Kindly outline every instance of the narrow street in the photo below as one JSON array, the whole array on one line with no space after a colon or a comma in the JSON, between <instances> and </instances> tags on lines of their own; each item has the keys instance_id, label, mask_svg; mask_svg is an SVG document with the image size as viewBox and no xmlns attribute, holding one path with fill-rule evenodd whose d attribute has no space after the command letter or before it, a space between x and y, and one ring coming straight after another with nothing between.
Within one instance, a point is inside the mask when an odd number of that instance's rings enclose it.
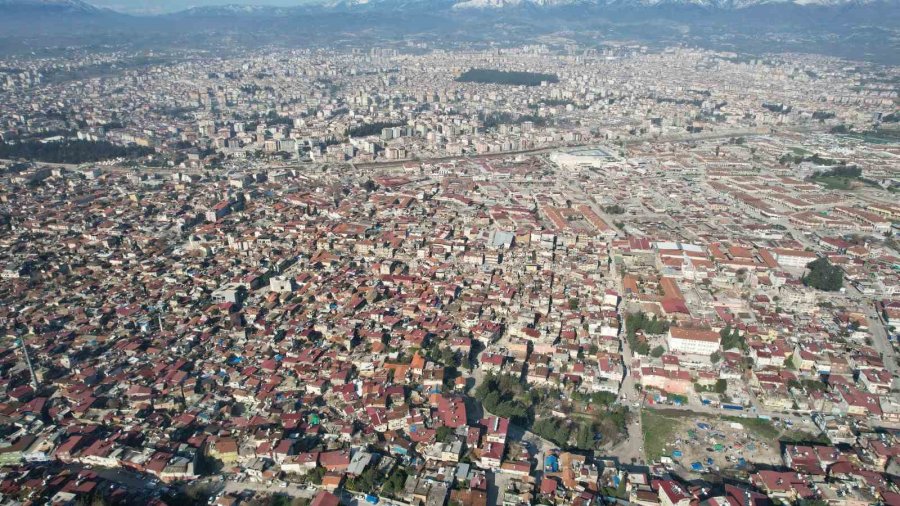
<instances>
[{"instance_id":1,"label":"narrow street","mask_svg":"<svg viewBox=\"0 0 900 506\"><path fill-rule=\"evenodd\" d=\"M621 341L625 375L619 393L619 401L630 408L631 418L627 429L627 437L609 450L609 456L616 457L622 464L644 463L645 459L643 448L643 430L641 416L643 405L642 399L637 408L630 407L642 398L636 388L634 375L631 366L632 353L628 341L622 337Z\"/></svg>"}]
</instances>

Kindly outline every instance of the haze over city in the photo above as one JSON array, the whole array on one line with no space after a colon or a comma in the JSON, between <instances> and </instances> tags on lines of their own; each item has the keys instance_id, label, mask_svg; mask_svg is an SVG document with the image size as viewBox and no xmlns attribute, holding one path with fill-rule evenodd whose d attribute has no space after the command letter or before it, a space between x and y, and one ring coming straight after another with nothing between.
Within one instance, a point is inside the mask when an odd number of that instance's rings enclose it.
<instances>
[{"instance_id":1,"label":"haze over city","mask_svg":"<svg viewBox=\"0 0 900 506\"><path fill-rule=\"evenodd\" d=\"M900 505L900 398L898 390L900 319L900 11L898 1L616 0L386 0L322 2L260 1L0 0L0 505L363 505L417 506L632 505L649 506Z\"/></svg>"}]
</instances>

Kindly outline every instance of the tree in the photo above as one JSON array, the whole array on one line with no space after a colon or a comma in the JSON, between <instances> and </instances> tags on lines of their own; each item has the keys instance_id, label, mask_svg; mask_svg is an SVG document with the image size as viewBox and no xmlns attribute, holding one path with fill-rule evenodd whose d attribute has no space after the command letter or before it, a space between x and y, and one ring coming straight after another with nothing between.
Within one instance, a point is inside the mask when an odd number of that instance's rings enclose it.
<instances>
[{"instance_id":1,"label":"tree","mask_svg":"<svg viewBox=\"0 0 900 506\"><path fill-rule=\"evenodd\" d=\"M284 494L274 494L269 502L269 506L291 506L292 502L290 497Z\"/></svg>"},{"instance_id":2,"label":"tree","mask_svg":"<svg viewBox=\"0 0 900 506\"><path fill-rule=\"evenodd\" d=\"M306 477L310 483L317 484L321 484L323 478L325 474L325 470L324 467L316 467L307 474Z\"/></svg>"},{"instance_id":3,"label":"tree","mask_svg":"<svg viewBox=\"0 0 900 506\"><path fill-rule=\"evenodd\" d=\"M499 375L489 374L476 389L475 398L481 401L485 410L495 415L509 418L515 423L526 425L534 412L528 408L535 402L524 403L523 398L527 394L531 396L540 395L533 390L527 393L523 386L517 379L507 375Z\"/></svg>"},{"instance_id":4,"label":"tree","mask_svg":"<svg viewBox=\"0 0 900 506\"><path fill-rule=\"evenodd\" d=\"M137 145L121 146L105 141L67 140L60 142L48 142L32 141L10 144L0 142L0 158L7 159L16 159L21 158L52 163L71 163L75 164L120 158L136 158L146 156L155 153L154 149Z\"/></svg>"},{"instance_id":5,"label":"tree","mask_svg":"<svg viewBox=\"0 0 900 506\"><path fill-rule=\"evenodd\" d=\"M727 326L719 332L722 339L721 344L721 349L726 351L728 350L737 348L746 351L748 347L744 338L740 334L739 329L732 329L728 326Z\"/></svg>"},{"instance_id":6,"label":"tree","mask_svg":"<svg viewBox=\"0 0 900 506\"><path fill-rule=\"evenodd\" d=\"M519 71L504 71L492 69L488 69L472 68L460 75L456 80L458 82L470 82L514 85L537 86L541 85L541 81L547 81L551 83L557 83L559 80L555 74L547 74Z\"/></svg>"},{"instance_id":7,"label":"tree","mask_svg":"<svg viewBox=\"0 0 900 506\"><path fill-rule=\"evenodd\" d=\"M823 257L811 262L807 266L808 272L802 279L803 283L808 286L825 291L836 291L842 289L843 279L843 271L838 267L831 264L828 259Z\"/></svg>"},{"instance_id":8,"label":"tree","mask_svg":"<svg viewBox=\"0 0 900 506\"><path fill-rule=\"evenodd\" d=\"M723 379L720 379L716 381L716 383L714 389L715 392L721 394L725 393L727 390L727 380Z\"/></svg>"},{"instance_id":9,"label":"tree","mask_svg":"<svg viewBox=\"0 0 900 506\"><path fill-rule=\"evenodd\" d=\"M655 358L659 358L660 357L665 353L665 349L661 346L656 346L651 352L651 356Z\"/></svg>"},{"instance_id":10,"label":"tree","mask_svg":"<svg viewBox=\"0 0 900 506\"><path fill-rule=\"evenodd\" d=\"M593 405L604 406L608 406L614 403L617 399L616 394L604 391L602 392L594 392L590 394L585 394L576 390L572 395L573 400L581 402L587 402Z\"/></svg>"},{"instance_id":11,"label":"tree","mask_svg":"<svg viewBox=\"0 0 900 506\"><path fill-rule=\"evenodd\" d=\"M655 316L651 319L647 317L645 313L641 312L637 312L626 315L626 337L633 351L642 355L646 355L650 353L649 345L645 341L637 339L636 333L641 330L648 334L661 334L667 332L669 328L669 324L664 320L659 319Z\"/></svg>"},{"instance_id":12,"label":"tree","mask_svg":"<svg viewBox=\"0 0 900 506\"><path fill-rule=\"evenodd\" d=\"M364 137L374 135L380 135L384 128L389 128L400 127L407 124L404 122L375 122L350 128L347 133L349 137Z\"/></svg>"},{"instance_id":13,"label":"tree","mask_svg":"<svg viewBox=\"0 0 900 506\"><path fill-rule=\"evenodd\" d=\"M721 355L717 350L710 355L710 361L714 364L716 364L721 361Z\"/></svg>"},{"instance_id":14,"label":"tree","mask_svg":"<svg viewBox=\"0 0 900 506\"><path fill-rule=\"evenodd\" d=\"M649 344L645 341L641 341L634 347L634 351L640 355L647 355L650 353Z\"/></svg>"},{"instance_id":15,"label":"tree","mask_svg":"<svg viewBox=\"0 0 900 506\"><path fill-rule=\"evenodd\" d=\"M801 381L802 386L808 391L814 391L812 390L821 391L828 391L828 386L821 381L808 379L805 379Z\"/></svg>"},{"instance_id":16,"label":"tree","mask_svg":"<svg viewBox=\"0 0 900 506\"><path fill-rule=\"evenodd\" d=\"M367 467L359 476L351 477L346 484L347 489L359 492L368 493L374 490L380 480L379 473L375 467Z\"/></svg>"},{"instance_id":17,"label":"tree","mask_svg":"<svg viewBox=\"0 0 900 506\"><path fill-rule=\"evenodd\" d=\"M447 442L450 438L453 432L452 428L445 426L441 426L436 429L436 440L439 442Z\"/></svg>"},{"instance_id":18,"label":"tree","mask_svg":"<svg viewBox=\"0 0 900 506\"><path fill-rule=\"evenodd\" d=\"M587 451L593 449L594 445L594 432L589 424L583 424L579 426L576 436L576 446L578 449Z\"/></svg>"},{"instance_id":19,"label":"tree","mask_svg":"<svg viewBox=\"0 0 900 506\"><path fill-rule=\"evenodd\" d=\"M460 363L459 359L456 353L448 347L441 350L440 362L447 367L458 367Z\"/></svg>"},{"instance_id":20,"label":"tree","mask_svg":"<svg viewBox=\"0 0 900 506\"><path fill-rule=\"evenodd\" d=\"M395 497L398 492L403 490L408 476L407 471L402 468L398 468L391 474L382 486L382 492L389 496Z\"/></svg>"},{"instance_id":21,"label":"tree","mask_svg":"<svg viewBox=\"0 0 900 506\"><path fill-rule=\"evenodd\" d=\"M568 447L568 442L571 434L568 424L562 423L552 418L542 418L534 422L531 431L545 439L546 439L563 448Z\"/></svg>"}]
</instances>

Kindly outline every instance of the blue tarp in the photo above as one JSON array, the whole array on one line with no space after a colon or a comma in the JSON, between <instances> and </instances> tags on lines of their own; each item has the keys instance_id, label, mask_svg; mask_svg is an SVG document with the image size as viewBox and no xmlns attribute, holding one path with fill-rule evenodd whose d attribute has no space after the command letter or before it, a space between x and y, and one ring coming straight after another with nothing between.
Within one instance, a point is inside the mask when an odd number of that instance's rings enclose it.
<instances>
[{"instance_id":1,"label":"blue tarp","mask_svg":"<svg viewBox=\"0 0 900 506\"><path fill-rule=\"evenodd\" d=\"M559 469L558 458L556 455L551 454L546 456L544 463L545 469L547 469L551 472L558 472Z\"/></svg>"},{"instance_id":2,"label":"blue tarp","mask_svg":"<svg viewBox=\"0 0 900 506\"><path fill-rule=\"evenodd\" d=\"M703 465L699 462L695 462L691 464L691 466L692 470L697 471L703 470L702 469Z\"/></svg>"}]
</instances>

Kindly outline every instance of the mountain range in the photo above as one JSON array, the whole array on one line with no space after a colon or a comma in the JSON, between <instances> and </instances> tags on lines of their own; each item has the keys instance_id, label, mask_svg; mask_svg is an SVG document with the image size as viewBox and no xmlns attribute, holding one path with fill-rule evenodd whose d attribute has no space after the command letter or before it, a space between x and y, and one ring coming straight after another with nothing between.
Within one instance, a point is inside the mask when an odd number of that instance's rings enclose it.
<instances>
[{"instance_id":1,"label":"mountain range","mask_svg":"<svg viewBox=\"0 0 900 506\"><path fill-rule=\"evenodd\" d=\"M242 4L231 4L189 7L167 15L216 16L235 16L260 15L283 16L301 12L320 11L352 11L356 9L398 10L403 9L492 9L575 7L607 7L614 8L697 7L707 9L744 9L759 6L772 6L787 5L817 7L860 7L875 4L900 6L900 1L896 0L321 0L300 4L292 7ZM82 0L0 0L0 12L24 13L105 14L119 14L113 10L97 7Z\"/></svg>"},{"instance_id":2,"label":"mountain range","mask_svg":"<svg viewBox=\"0 0 900 506\"><path fill-rule=\"evenodd\" d=\"M160 49L222 51L258 50L262 46L303 47L352 47L386 45L412 47L421 43L434 47L458 45L490 47L529 44L538 41L600 47L608 41L622 41L655 47L683 45L754 55L783 52L809 52L895 65L900 63L900 0L311 0L296 6L283 6L291 0L241 0L243 4L193 6L169 13L127 14L79 0L0 0L0 54L28 54L44 50L57 53L80 47L141 51ZM109 6L127 0L98 0ZM270 1L278 5L247 4Z\"/></svg>"},{"instance_id":3,"label":"mountain range","mask_svg":"<svg viewBox=\"0 0 900 506\"><path fill-rule=\"evenodd\" d=\"M81 0L0 0L0 12L13 13L33 13L38 14L42 13L49 14L56 13L69 14L73 13L88 14L98 14L106 11Z\"/></svg>"}]
</instances>

